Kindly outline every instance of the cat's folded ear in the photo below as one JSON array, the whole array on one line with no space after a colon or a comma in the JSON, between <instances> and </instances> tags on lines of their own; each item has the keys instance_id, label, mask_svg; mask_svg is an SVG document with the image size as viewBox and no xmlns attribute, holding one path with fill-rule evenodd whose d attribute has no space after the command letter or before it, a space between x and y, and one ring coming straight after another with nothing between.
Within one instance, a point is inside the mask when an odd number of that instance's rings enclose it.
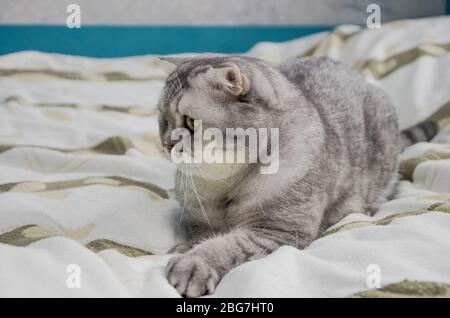
<instances>
[{"instance_id":1,"label":"cat's folded ear","mask_svg":"<svg viewBox=\"0 0 450 318\"><path fill-rule=\"evenodd\" d=\"M168 73L170 73L176 69L180 65L193 59L193 57L159 57L159 59L162 63L161 64L162 68Z\"/></svg>"},{"instance_id":2,"label":"cat's folded ear","mask_svg":"<svg viewBox=\"0 0 450 318\"><path fill-rule=\"evenodd\" d=\"M221 85L227 91L234 96L239 96L247 93L250 88L250 81L247 76L243 73L237 65L232 63L226 66L216 69L216 74L215 78Z\"/></svg>"}]
</instances>

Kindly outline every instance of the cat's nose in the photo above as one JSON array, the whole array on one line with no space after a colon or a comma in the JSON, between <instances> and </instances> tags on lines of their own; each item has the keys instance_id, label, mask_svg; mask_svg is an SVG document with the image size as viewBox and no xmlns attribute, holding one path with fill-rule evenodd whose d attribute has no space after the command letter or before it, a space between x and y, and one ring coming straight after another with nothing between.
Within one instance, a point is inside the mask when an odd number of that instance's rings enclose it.
<instances>
[{"instance_id":1,"label":"cat's nose","mask_svg":"<svg viewBox=\"0 0 450 318\"><path fill-rule=\"evenodd\" d=\"M166 140L163 145L164 147L168 152L169 153L171 153L171 151L173 148L175 144L176 143L170 140Z\"/></svg>"}]
</instances>

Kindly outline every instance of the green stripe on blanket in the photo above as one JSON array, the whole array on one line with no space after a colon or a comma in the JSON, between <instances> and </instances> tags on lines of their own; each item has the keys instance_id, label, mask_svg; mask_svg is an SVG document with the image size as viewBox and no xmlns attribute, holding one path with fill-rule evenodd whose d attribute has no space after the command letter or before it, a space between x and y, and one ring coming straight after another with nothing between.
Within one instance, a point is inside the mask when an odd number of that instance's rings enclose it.
<instances>
[{"instance_id":1,"label":"green stripe on blanket","mask_svg":"<svg viewBox=\"0 0 450 318\"><path fill-rule=\"evenodd\" d=\"M144 81L161 80L165 80L165 76L160 75L146 76L140 77L132 76L128 74L121 72L88 73L76 72L64 71L60 71L49 69L4 69L0 69L0 77L22 76L47 77L49 76L67 80L78 80L101 81Z\"/></svg>"},{"instance_id":2,"label":"green stripe on blanket","mask_svg":"<svg viewBox=\"0 0 450 318\"><path fill-rule=\"evenodd\" d=\"M438 57L447 54L450 50L450 43L425 43L414 48L394 55L384 60L376 59L370 59L363 63L361 67L357 67L364 73L369 73L374 79L380 80L404 66L413 62L423 56L427 56Z\"/></svg>"},{"instance_id":3,"label":"green stripe on blanket","mask_svg":"<svg viewBox=\"0 0 450 318\"><path fill-rule=\"evenodd\" d=\"M418 46L391 56L385 59L376 59L374 58L359 62L353 65L355 68L375 79L380 80L397 70L408 64L412 63L421 57L426 56L437 57L442 56L450 52L450 43L440 43L428 42L419 44ZM352 30L348 32L343 31L342 27L337 27L322 40L317 44L308 49L297 57L323 56L327 56L333 48L344 46L347 42L355 36L368 32L368 29L363 29L363 28Z\"/></svg>"},{"instance_id":4,"label":"green stripe on blanket","mask_svg":"<svg viewBox=\"0 0 450 318\"><path fill-rule=\"evenodd\" d=\"M132 189L134 188L146 190L152 200L165 199L169 198L167 191L152 183L139 181L128 178L117 176L98 176L96 177L89 177L81 179L62 181L49 182L35 181L25 181L0 184L0 193L11 192L46 194L58 191L94 185L101 185L115 187L126 187Z\"/></svg>"},{"instance_id":5,"label":"green stripe on blanket","mask_svg":"<svg viewBox=\"0 0 450 318\"><path fill-rule=\"evenodd\" d=\"M355 298L418 298L423 297L427 298L431 297L436 298L450 298L450 286L449 284L433 282L413 281L404 280L404 281L397 283L387 285L381 289L362 291L351 296Z\"/></svg>"},{"instance_id":6,"label":"green stripe on blanket","mask_svg":"<svg viewBox=\"0 0 450 318\"><path fill-rule=\"evenodd\" d=\"M413 175L415 170L419 164L429 161L433 160L437 160L450 159L450 146L448 149L440 150L436 149L432 149L426 152L420 156L412 158L405 160L400 163L399 172L401 179L411 181L413 181Z\"/></svg>"},{"instance_id":7,"label":"green stripe on blanket","mask_svg":"<svg viewBox=\"0 0 450 318\"><path fill-rule=\"evenodd\" d=\"M404 217L415 216L429 213L434 212L440 212L450 214L450 201L442 201L431 204L424 210L413 211L409 211L396 213L380 219L372 219L356 221L350 222L327 230L319 237L322 238L329 235L338 233L350 230L357 228L361 228L369 226L380 225L387 225L391 223L395 219Z\"/></svg>"},{"instance_id":8,"label":"green stripe on blanket","mask_svg":"<svg viewBox=\"0 0 450 318\"><path fill-rule=\"evenodd\" d=\"M344 32L340 27L334 28L334 30L327 34L326 38L319 43L313 46L305 52L298 57L324 56L328 53L331 47L335 45L342 46L352 37L360 33L364 28L353 30L349 32Z\"/></svg>"},{"instance_id":9,"label":"green stripe on blanket","mask_svg":"<svg viewBox=\"0 0 450 318\"><path fill-rule=\"evenodd\" d=\"M76 103L65 103L31 102L20 96L16 95L12 95L5 98L4 102L9 104L14 103L23 106L32 106L46 108L53 108L51 107L59 108L80 109L93 111L104 112L115 112L142 117L148 117L156 115L158 112L156 106L151 107L147 105L146 107L129 105L111 105L105 104L87 105L83 105Z\"/></svg>"},{"instance_id":10,"label":"green stripe on blanket","mask_svg":"<svg viewBox=\"0 0 450 318\"><path fill-rule=\"evenodd\" d=\"M16 148L36 148L74 154L94 154L117 155L125 155L128 150L132 149L136 149L145 154L150 155L160 154L161 152L158 136L152 136L148 134L144 136L149 140L153 139L154 142L132 140L126 137L116 136L110 137L91 147L80 148L76 149L68 149L44 146L36 145L16 145L0 144L0 154Z\"/></svg>"},{"instance_id":11,"label":"green stripe on blanket","mask_svg":"<svg viewBox=\"0 0 450 318\"><path fill-rule=\"evenodd\" d=\"M53 237L65 237L79 241L85 239L95 227L92 223L80 229L71 231L63 229L57 230L47 226L35 225L27 225L16 228L13 230L0 234L0 243L18 247L26 247L38 241ZM97 239L85 244L85 247L96 253L109 249L114 249L123 254L130 257L137 257L141 256L152 255L152 253L144 250L126 245L107 239Z\"/></svg>"},{"instance_id":12,"label":"green stripe on blanket","mask_svg":"<svg viewBox=\"0 0 450 318\"><path fill-rule=\"evenodd\" d=\"M417 166L422 163L428 161L433 160L437 160L450 159L450 147L447 149L432 149L419 156L404 160L405 161L400 162L399 170L400 178L404 180L412 181L414 172ZM440 107L438 111L437 111L426 120L433 120L437 122L439 127L439 131L441 131L445 128L450 125L450 101Z\"/></svg>"}]
</instances>

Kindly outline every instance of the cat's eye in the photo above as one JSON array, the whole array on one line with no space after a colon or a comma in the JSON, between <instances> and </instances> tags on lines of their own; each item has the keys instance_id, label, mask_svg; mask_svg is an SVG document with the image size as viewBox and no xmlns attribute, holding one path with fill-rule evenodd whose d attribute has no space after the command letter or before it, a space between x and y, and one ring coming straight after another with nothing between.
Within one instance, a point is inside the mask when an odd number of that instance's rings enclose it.
<instances>
[{"instance_id":1,"label":"cat's eye","mask_svg":"<svg viewBox=\"0 0 450 318\"><path fill-rule=\"evenodd\" d=\"M185 120L186 126L187 126L189 130L194 131L194 119L190 118L192 117L186 116L185 115Z\"/></svg>"}]
</instances>

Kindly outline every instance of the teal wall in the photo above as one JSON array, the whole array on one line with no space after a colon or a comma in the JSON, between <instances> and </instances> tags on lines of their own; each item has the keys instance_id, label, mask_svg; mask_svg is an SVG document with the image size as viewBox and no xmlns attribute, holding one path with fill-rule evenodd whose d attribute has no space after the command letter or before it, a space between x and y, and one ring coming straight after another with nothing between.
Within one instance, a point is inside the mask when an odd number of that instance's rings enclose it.
<instances>
[{"instance_id":1,"label":"teal wall","mask_svg":"<svg viewBox=\"0 0 450 318\"><path fill-rule=\"evenodd\" d=\"M0 0L0 55L25 50L32 50L98 57L115 57L148 54L170 54L186 52L203 52L238 53L245 52L258 42L263 41L280 42L331 29L336 25L346 23L364 25L368 14L366 10L368 4L375 3L380 4L382 23L392 20L437 15L450 14L450 0L280 0L102 0ZM69 29L65 25L68 14L66 10L70 3L77 3L81 9L81 29Z\"/></svg>"},{"instance_id":2,"label":"teal wall","mask_svg":"<svg viewBox=\"0 0 450 318\"><path fill-rule=\"evenodd\" d=\"M48 52L98 57L115 57L148 54L169 54L187 52L241 53L246 51L256 43L262 41L272 41L276 42L285 41L318 32L330 30L332 26L209 26L205 27L193 26L83 26L79 29L70 29L65 26L21 25L0 25L0 54L4 54L24 50L36 50Z\"/></svg>"}]
</instances>

